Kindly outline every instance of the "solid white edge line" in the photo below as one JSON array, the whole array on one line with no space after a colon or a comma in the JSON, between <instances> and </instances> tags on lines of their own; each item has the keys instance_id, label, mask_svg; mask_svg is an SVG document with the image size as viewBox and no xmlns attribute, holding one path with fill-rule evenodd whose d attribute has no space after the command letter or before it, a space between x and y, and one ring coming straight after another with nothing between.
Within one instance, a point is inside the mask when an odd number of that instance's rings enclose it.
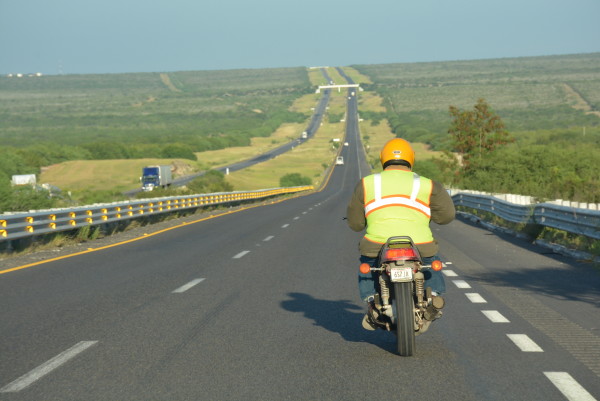
<instances>
[{"instance_id":1,"label":"solid white edge line","mask_svg":"<svg viewBox=\"0 0 600 401\"><path fill-rule=\"evenodd\" d=\"M443 274L448 277L457 277L458 275L457 273L452 270L442 270Z\"/></svg>"},{"instance_id":2,"label":"solid white edge line","mask_svg":"<svg viewBox=\"0 0 600 401\"><path fill-rule=\"evenodd\" d=\"M246 251L243 251L232 257L235 259L237 259L241 258L250 252L249 250L244 250Z\"/></svg>"},{"instance_id":3,"label":"solid white edge line","mask_svg":"<svg viewBox=\"0 0 600 401\"><path fill-rule=\"evenodd\" d=\"M267 237L262 241L266 242L269 241L275 237L273 236L269 236Z\"/></svg>"},{"instance_id":4,"label":"solid white edge line","mask_svg":"<svg viewBox=\"0 0 600 401\"><path fill-rule=\"evenodd\" d=\"M482 312L491 322L496 323L509 323L510 321L506 318L499 312L495 310L482 310Z\"/></svg>"},{"instance_id":5,"label":"solid white edge line","mask_svg":"<svg viewBox=\"0 0 600 401\"><path fill-rule=\"evenodd\" d=\"M567 372L544 372L544 374L558 389L569 401L598 401L586 390Z\"/></svg>"},{"instance_id":6,"label":"solid white edge line","mask_svg":"<svg viewBox=\"0 0 600 401\"><path fill-rule=\"evenodd\" d=\"M480 294L476 293L465 293L466 297L473 303L487 303L487 302Z\"/></svg>"},{"instance_id":7,"label":"solid white edge line","mask_svg":"<svg viewBox=\"0 0 600 401\"><path fill-rule=\"evenodd\" d=\"M453 282L457 287L462 289L471 288L471 287L466 281L462 280L453 280Z\"/></svg>"},{"instance_id":8,"label":"solid white edge line","mask_svg":"<svg viewBox=\"0 0 600 401\"><path fill-rule=\"evenodd\" d=\"M72 347L56 356L29 372L4 387L0 389L0 392L17 392L22 390L41 378L51 372L90 347L96 344L99 341L81 341Z\"/></svg>"},{"instance_id":9,"label":"solid white edge line","mask_svg":"<svg viewBox=\"0 0 600 401\"><path fill-rule=\"evenodd\" d=\"M206 279L202 278L198 278L200 279L195 279L184 285L180 287L173 291L171 292L174 293L182 293L188 290Z\"/></svg>"},{"instance_id":10,"label":"solid white edge line","mask_svg":"<svg viewBox=\"0 0 600 401\"><path fill-rule=\"evenodd\" d=\"M512 342L524 352L544 352L542 348L540 347L532 340L525 334L506 334Z\"/></svg>"}]
</instances>

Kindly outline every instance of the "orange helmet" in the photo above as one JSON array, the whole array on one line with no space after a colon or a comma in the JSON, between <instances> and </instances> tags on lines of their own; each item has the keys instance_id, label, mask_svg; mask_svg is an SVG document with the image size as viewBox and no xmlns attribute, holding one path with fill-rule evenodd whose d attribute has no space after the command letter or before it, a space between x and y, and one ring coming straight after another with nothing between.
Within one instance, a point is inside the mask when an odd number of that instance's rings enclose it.
<instances>
[{"instance_id":1,"label":"orange helmet","mask_svg":"<svg viewBox=\"0 0 600 401\"><path fill-rule=\"evenodd\" d=\"M380 154L380 160L383 167L385 168L385 164L390 161L398 160L407 162L411 168L414 166L415 156L414 151L411 146L409 142L403 139L399 138L394 138L387 142L384 146Z\"/></svg>"}]
</instances>

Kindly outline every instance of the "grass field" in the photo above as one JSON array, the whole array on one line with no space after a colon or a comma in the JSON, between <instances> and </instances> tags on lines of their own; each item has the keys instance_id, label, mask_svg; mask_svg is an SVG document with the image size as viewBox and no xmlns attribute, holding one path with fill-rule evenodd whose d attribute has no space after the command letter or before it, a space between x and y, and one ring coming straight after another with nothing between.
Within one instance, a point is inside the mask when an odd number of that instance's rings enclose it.
<instances>
[{"instance_id":1,"label":"grass field","mask_svg":"<svg viewBox=\"0 0 600 401\"><path fill-rule=\"evenodd\" d=\"M279 179L284 175L290 173L299 173L312 179L312 185L319 186L322 182L326 167L332 164L337 152L332 143L333 138L344 138L344 124L331 124L327 123L320 127L312 138L287 153L268 161L243 170L237 171L227 176L227 181L231 183L236 190L249 190L279 187Z\"/></svg>"},{"instance_id":2,"label":"grass field","mask_svg":"<svg viewBox=\"0 0 600 401\"><path fill-rule=\"evenodd\" d=\"M52 76L19 80L0 76L0 141L5 145L23 146L51 141L66 145L75 145L98 140L114 143L149 141L177 142L182 138L192 138L199 143L206 137L249 135L251 145L195 153L199 162L179 160L180 171L191 171L220 166L254 156L298 136L304 129L321 95L313 93L318 85L328 84L319 69L269 69L261 70L210 71L72 76ZM360 123L363 140L368 146L369 158L376 166L380 147L397 132L414 143L418 162L435 154L426 146L414 142L435 142L435 138L446 137L450 119L448 112L449 105L470 109L479 97L485 98L504 120L511 132L530 134L540 129L587 127L588 132L599 126L600 84L600 53L583 55L429 63L344 66L345 73L367 90L358 93L359 114L368 111L396 116L394 121L384 119L376 126L369 119ZM328 144L331 138L343 136L344 124L336 122L345 114L347 92L332 90L329 107L317 136L287 155L227 177L237 190L279 186L279 178L287 172L298 172L318 182L334 155ZM70 161L45 167L38 181L50 183L66 190L97 189L121 191L138 187L139 170L145 165L170 163L173 159L147 159ZM304 122L284 123L268 132L269 136L255 136L256 129L268 127L268 117L288 110L302 116ZM327 72L336 83L345 83L335 69L330 67Z\"/></svg>"},{"instance_id":3,"label":"grass field","mask_svg":"<svg viewBox=\"0 0 600 401\"><path fill-rule=\"evenodd\" d=\"M172 164L174 169L174 176L186 175L197 169L189 160L175 159L135 159L131 160L123 159L121 160L84 160L70 161L46 167L39 177L39 182L52 184L64 191L81 191L86 190L93 191L104 190L121 192L141 187L139 180L143 166L162 164Z\"/></svg>"},{"instance_id":4,"label":"grass field","mask_svg":"<svg viewBox=\"0 0 600 401\"><path fill-rule=\"evenodd\" d=\"M465 109L471 109L479 98L484 98L503 120L509 131L513 132L563 128L600 126L600 117L594 113L600 111L600 53L576 55L465 61L371 65L353 66L361 73L368 76L374 84L368 86L385 99L390 108L390 112L397 116L394 122L395 130L415 141L439 142L446 136L450 120L448 109L450 105ZM587 111L575 107L582 99L586 103ZM575 99L567 86L580 95Z\"/></svg>"}]
</instances>

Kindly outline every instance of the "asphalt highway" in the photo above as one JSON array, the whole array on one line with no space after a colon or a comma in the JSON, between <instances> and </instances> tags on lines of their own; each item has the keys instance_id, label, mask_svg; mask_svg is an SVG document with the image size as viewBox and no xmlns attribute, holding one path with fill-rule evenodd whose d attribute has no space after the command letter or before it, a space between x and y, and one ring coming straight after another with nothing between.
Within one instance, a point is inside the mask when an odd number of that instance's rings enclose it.
<instances>
[{"instance_id":1,"label":"asphalt highway","mask_svg":"<svg viewBox=\"0 0 600 401\"><path fill-rule=\"evenodd\" d=\"M341 149L346 164L335 167L326 189L310 195L226 214L109 248L60 259L0 275L0 400L410 400L600 400L600 273L589 265L555 255L517 239L492 232L461 218L445 226L433 226L440 244L447 286L445 315L417 340L416 356L407 358L396 356L393 333L363 330L360 323L365 309L358 296L357 283L359 233L352 232L343 220L348 200L358 179L368 173L360 148L354 118L348 118L348 146Z\"/></svg>"}]
</instances>

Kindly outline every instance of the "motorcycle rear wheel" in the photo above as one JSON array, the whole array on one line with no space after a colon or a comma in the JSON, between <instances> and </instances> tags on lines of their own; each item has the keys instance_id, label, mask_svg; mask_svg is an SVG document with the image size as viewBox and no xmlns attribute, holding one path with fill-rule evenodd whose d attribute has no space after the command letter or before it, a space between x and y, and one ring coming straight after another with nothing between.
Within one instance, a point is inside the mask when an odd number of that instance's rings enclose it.
<instances>
[{"instance_id":1,"label":"motorcycle rear wheel","mask_svg":"<svg viewBox=\"0 0 600 401\"><path fill-rule=\"evenodd\" d=\"M414 355L415 349L414 312L414 305L412 291L412 282L402 282L398 283L394 283L395 302L394 303L396 319L397 351L400 356L410 356Z\"/></svg>"}]
</instances>

